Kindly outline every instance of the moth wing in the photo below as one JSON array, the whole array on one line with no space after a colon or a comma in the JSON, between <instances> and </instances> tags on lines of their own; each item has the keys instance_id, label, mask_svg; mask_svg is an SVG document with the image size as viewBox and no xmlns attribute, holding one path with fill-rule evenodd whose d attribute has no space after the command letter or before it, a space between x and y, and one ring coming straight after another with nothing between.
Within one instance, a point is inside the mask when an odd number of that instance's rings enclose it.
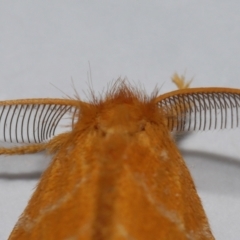
<instances>
[{"instance_id":1,"label":"moth wing","mask_svg":"<svg viewBox=\"0 0 240 240\"><path fill-rule=\"evenodd\" d=\"M217 129L226 129L239 127L240 115L239 117L240 109L240 90L228 88L193 88L187 89L179 90L164 94L155 99L159 107L163 110L167 120L167 124L170 131L182 132L187 131L201 131Z\"/></svg>"},{"instance_id":2,"label":"moth wing","mask_svg":"<svg viewBox=\"0 0 240 240\"><path fill-rule=\"evenodd\" d=\"M72 128L76 119L78 115L79 105L79 101L75 100L65 99L51 99L26 99L18 100L0 101L0 136L1 140L8 142L25 143L40 143L44 142L48 140L55 135L59 133L64 132Z\"/></svg>"}]
</instances>

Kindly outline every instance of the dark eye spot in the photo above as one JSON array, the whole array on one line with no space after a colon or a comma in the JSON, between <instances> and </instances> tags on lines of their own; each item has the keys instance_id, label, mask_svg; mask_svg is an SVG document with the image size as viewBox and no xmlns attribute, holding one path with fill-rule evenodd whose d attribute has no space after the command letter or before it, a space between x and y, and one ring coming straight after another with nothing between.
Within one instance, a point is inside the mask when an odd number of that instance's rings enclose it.
<instances>
[{"instance_id":1,"label":"dark eye spot","mask_svg":"<svg viewBox=\"0 0 240 240\"><path fill-rule=\"evenodd\" d=\"M101 135L102 137L106 137L106 132L101 130Z\"/></svg>"},{"instance_id":2,"label":"dark eye spot","mask_svg":"<svg viewBox=\"0 0 240 240\"><path fill-rule=\"evenodd\" d=\"M147 123L144 122L140 123L140 127L139 130L141 131L145 131L146 124Z\"/></svg>"}]
</instances>

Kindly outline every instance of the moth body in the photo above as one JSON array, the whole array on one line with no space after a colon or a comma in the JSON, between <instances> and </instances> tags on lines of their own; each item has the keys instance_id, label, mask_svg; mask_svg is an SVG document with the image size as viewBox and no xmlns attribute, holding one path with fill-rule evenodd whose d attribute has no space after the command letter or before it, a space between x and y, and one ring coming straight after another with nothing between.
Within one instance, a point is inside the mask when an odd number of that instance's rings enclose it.
<instances>
[{"instance_id":1,"label":"moth body","mask_svg":"<svg viewBox=\"0 0 240 240\"><path fill-rule=\"evenodd\" d=\"M106 240L157 240L161 239L172 240L203 240L214 239L211 232L207 219L190 174L174 142L167 124L168 114L156 104L156 94L149 98L130 87L125 82L120 82L112 87L104 99L85 104L80 101L75 105L80 109L72 131L58 138L57 142L51 141L46 145L46 149L55 149L56 152L50 165L43 174L37 188L11 234L9 240L38 239L53 240L57 239Z\"/></svg>"}]
</instances>

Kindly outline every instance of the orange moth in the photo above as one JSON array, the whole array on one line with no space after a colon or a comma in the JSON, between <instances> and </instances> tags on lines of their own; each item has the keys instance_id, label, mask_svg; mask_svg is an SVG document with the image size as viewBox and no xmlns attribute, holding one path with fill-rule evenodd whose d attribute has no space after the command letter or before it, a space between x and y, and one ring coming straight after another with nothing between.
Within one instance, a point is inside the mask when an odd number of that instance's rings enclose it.
<instances>
[{"instance_id":1,"label":"orange moth","mask_svg":"<svg viewBox=\"0 0 240 240\"><path fill-rule=\"evenodd\" d=\"M208 221L190 174L175 144L171 133L199 130L204 130L237 127L239 123L238 113L240 104L240 90L225 88L189 88L182 77L174 75L173 79L179 89L160 96L155 90L151 97L147 97L141 90L134 87L126 81L118 80L109 88L105 96L98 99L93 95L89 103L76 99L32 99L4 101L0 102L0 130L5 141L26 143L25 145L9 148L0 148L0 154L20 154L33 153L44 150L53 155L53 159L41 178L36 190L14 228L9 238L11 240L21 240L25 239L42 240L73 240L77 239L88 240L201 240L214 239L210 229ZM55 132L67 116L71 118L71 130L55 136Z\"/></svg>"}]
</instances>

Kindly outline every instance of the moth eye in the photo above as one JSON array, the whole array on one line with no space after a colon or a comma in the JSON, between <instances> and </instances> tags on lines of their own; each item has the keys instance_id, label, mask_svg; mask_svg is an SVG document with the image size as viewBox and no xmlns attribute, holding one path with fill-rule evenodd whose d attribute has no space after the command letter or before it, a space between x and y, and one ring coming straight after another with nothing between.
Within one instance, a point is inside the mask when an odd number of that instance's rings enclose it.
<instances>
[{"instance_id":1,"label":"moth eye","mask_svg":"<svg viewBox=\"0 0 240 240\"><path fill-rule=\"evenodd\" d=\"M140 130L141 131L145 131L146 125L146 124L147 123L144 122L140 123L140 128L139 126Z\"/></svg>"},{"instance_id":2,"label":"moth eye","mask_svg":"<svg viewBox=\"0 0 240 240\"><path fill-rule=\"evenodd\" d=\"M101 135L102 137L106 137L107 134L106 131L101 131Z\"/></svg>"}]
</instances>

